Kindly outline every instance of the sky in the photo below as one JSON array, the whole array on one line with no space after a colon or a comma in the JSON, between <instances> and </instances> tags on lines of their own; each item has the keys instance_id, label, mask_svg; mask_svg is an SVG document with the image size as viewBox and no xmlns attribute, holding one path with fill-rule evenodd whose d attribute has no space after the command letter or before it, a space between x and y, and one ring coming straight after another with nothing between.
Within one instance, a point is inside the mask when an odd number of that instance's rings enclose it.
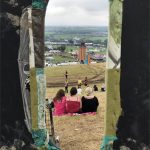
<instances>
[{"instance_id":1,"label":"sky","mask_svg":"<svg viewBox=\"0 0 150 150\"><path fill-rule=\"evenodd\" d=\"M48 26L108 26L108 0L49 0L49 5L48 3L45 20L45 25Z\"/></svg>"}]
</instances>

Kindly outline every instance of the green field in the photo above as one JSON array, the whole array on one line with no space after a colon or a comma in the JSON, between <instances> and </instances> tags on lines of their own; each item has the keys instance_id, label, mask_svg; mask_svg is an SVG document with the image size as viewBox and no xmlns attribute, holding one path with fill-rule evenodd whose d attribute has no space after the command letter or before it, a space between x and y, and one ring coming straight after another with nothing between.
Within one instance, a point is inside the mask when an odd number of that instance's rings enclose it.
<instances>
[{"instance_id":1,"label":"green field","mask_svg":"<svg viewBox=\"0 0 150 150\"><path fill-rule=\"evenodd\" d=\"M92 42L96 44L101 43L106 43L103 41L107 40L108 37L107 36L108 34L107 27L89 27L85 26L79 27L73 26L75 27L64 27L60 26L60 27L47 26L46 28L45 26L45 38L46 40L55 41L72 40L76 38L77 39L84 40L86 42Z\"/></svg>"},{"instance_id":2,"label":"green field","mask_svg":"<svg viewBox=\"0 0 150 150\"><path fill-rule=\"evenodd\" d=\"M84 35L82 34L70 34L72 35L68 34L55 34L51 32L45 32L45 36L49 36L54 39L65 40L66 39L70 40L74 38L75 37L79 38L83 40L90 41L95 41L96 40L103 41L108 38L107 37L107 36L94 35L92 36L89 34Z\"/></svg>"},{"instance_id":3,"label":"green field","mask_svg":"<svg viewBox=\"0 0 150 150\"><path fill-rule=\"evenodd\" d=\"M66 46L66 50L64 51L70 52L75 50L79 50L79 46Z\"/></svg>"},{"instance_id":4,"label":"green field","mask_svg":"<svg viewBox=\"0 0 150 150\"><path fill-rule=\"evenodd\" d=\"M58 63L56 64L61 63L66 61L69 62L67 61L71 62L69 61L75 61L75 59L70 56L71 57L67 56L63 57L64 56L59 55L61 56L57 55L52 57L55 59L52 61L54 65L55 64Z\"/></svg>"}]
</instances>

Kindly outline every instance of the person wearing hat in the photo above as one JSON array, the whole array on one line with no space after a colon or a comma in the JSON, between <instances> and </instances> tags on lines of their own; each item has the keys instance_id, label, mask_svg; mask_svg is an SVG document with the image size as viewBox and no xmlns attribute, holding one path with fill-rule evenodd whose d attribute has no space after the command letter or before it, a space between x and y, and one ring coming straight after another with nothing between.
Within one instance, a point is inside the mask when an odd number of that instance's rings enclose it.
<instances>
[{"instance_id":1,"label":"person wearing hat","mask_svg":"<svg viewBox=\"0 0 150 150\"><path fill-rule=\"evenodd\" d=\"M82 113L91 112L96 112L97 110L97 106L98 108L99 104L97 97L93 95L93 89L91 87L87 87L85 90L86 95L81 98L82 106Z\"/></svg>"}]
</instances>

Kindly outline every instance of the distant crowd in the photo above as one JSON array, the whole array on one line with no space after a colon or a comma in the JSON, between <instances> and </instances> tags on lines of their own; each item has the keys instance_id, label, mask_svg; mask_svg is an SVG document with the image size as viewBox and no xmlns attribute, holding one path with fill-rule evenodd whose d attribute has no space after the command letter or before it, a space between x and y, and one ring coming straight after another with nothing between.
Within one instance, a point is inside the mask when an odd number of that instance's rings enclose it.
<instances>
[{"instance_id":1,"label":"distant crowd","mask_svg":"<svg viewBox=\"0 0 150 150\"><path fill-rule=\"evenodd\" d=\"M82 81L80 77L77 82L78 87L77 92L78 90L78 94L81 94L82 91L81 86L83 85L87 87L88 87L88 80L86 76L85 79ZM68 93L68 73L66 70L65 75L65 79L66 77L65 84L65 92ZM102 84L101 89L102 92L105 91L105 86L106 85ZM94 91L98 91L98 89L97 85L94 85L93 88Z\"/></svg>"}]
</instances>

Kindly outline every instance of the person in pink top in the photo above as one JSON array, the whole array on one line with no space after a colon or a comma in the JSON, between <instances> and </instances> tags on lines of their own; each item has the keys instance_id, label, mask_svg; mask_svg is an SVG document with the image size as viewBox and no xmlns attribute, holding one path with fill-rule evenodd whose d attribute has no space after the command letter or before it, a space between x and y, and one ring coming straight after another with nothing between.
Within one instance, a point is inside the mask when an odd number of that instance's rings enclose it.
<instances>
[{"instance_id":1,"label":"person in pink top","mask_svg":"<svg viewBox=\"0 0 150 150\"><path fill-rule=\"evenodd\" d=\"M81 99L77 94L77 88L76 87L72 87L70 91L70 96L67 97L66 102L66 109L67 113L78 113L80 111L81 107Z\"/></svg>"},{"instance_id":2,"label":"person in pink top","mask_svg":"<svg viewBox=\"0 0 150 150\"><path fill-rule=\"evenodd\" d=\"M64 115L66 112L66 100L65 91L62 89L60 89L56 94L56 95L53 100L54 106L54 113L53 114L57 116Z\"/></svg>"}]
</instances>

